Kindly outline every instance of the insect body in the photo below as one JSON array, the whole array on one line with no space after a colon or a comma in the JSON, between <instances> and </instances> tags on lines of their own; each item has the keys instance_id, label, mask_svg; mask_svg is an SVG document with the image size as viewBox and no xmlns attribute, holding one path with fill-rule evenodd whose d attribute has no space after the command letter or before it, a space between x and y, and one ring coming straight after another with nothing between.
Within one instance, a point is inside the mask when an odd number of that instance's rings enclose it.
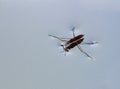
<instances>
[{"instance_id":1,"label":"insect body","mask_svg":"<svg viewBox=\"0 0 120 89\"><path fill-rule=\"evenodd\" d=\"M75 47L79 47L77 48L83 53L90 58L93 58L91 56L84 51L82 49L79 44L81 44L83 42L84 38L83 39L84 35L82 34L75 36L74 29L75 31L75 27L72 28L73 34L73 38L69 38L70 39L68 40L65 39L69 39L67 38L61 38L56 36L50 35L48 36L51 36L60 40L66 43L63 45L61 45L63 48L65 52L69 52L69 50ZM94 44L98 42L96 42L86 42L83 44L91 44L89 45Z\"/></svg>"},{"instance_id":2,"label":"insect body","mask_svg":"<svg viewBox=\"0 0 120 89\"><path fill-rule=\"evenodd\" d=\"M76 46L82 42L83 42L84 38L82 37L85 35L80 34L82 35L75 36L75 37L70 39L70 40L67 41L65 45L60 45L63 46L64 50L68 52L68 51Z\"/></svg>"}]
</instances>

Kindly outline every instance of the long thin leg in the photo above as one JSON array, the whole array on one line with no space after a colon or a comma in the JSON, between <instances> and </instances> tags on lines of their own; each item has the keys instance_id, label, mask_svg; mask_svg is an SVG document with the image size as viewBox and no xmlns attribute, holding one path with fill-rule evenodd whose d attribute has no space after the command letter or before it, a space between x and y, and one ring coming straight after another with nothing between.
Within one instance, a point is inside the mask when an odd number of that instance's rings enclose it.
<instances>
[{"instance_id":1,"label":"long thin leg","mask_svg":"<svg viewBox=\"0 0 120 89\"><path fill-rule=\"evenodd\" d=\"M77 46L79 50L83 53L88 57L92 59L93 59L91 56L84 51L82 49L80 46Z\"/></svg>"},{"instance_id":2,"label":"long thin leg","mask_svg":"<svg viewBox=\"0 0 120 89\"><path fill-rule=\"evenodd\" d=\"M73 33L73 37L75 37L75 33L74 30L75 32L75 27L72 28Z\"/></svg>"},{"instance_id":3,"label":"long thin leg","mask_svg":"<svg viewBox=\"0 0 120 89\"><path fill-rule=\"evenodd\" d=\"M65 41L66 42L68 40L65 40L65 38L63 39L56 36L54 36L49 34L47 35L55 38L59 40L64 42ZM66 39L67 39L67 38L66 38Z\"/></svg>"},{"instance_id":4,"label":"long thin leg","mask_svg":"<svg viewBox=\"0 0 120 89\"><path fill-rule=\"evenodd\" d=\"M64 56L66 56L66 51L61 51L60 53L63 53L64 52Z\"/></svg>"},{"instance_id":5,"label":"long thin leg","mask_svg":"<svg viewBox=\"0 0 120 89\"><path fill-rule=\"evenodd\" d=\"M85 44L87 45L91 45L99 43L97 42L83 42L82 45L86 45Z\"/></svg>"}]
</instances>

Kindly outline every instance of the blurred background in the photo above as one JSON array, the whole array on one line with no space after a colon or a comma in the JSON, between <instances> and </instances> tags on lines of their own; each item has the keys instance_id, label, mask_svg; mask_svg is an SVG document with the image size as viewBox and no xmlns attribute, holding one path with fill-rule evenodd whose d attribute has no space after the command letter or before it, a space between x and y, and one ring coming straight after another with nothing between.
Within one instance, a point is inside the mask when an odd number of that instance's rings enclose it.
<instances>
[{"instance_id":1,"label":"blurred background","mask_svg":"<svg viewBox=\"0 0 120 89\"><path fill-rule=\"evenodd\" d=\"M0 0L0 89L120 89L120 76L119 78L120 72L120 62L119 58L120 40L119 41L120 35L120 0ZM61 42L56 39L52 39L47 35L50 34L61 37L68 37L66 38L72 37L71 27L76 26L75 34L85 34L85 41L98 41L100 44L91 46L89 45L82 45L82 48L95 59L94 61L90 60L76 48L72 49L69 54L70 55L64 56L64 53L60 53L64 50L59 46Z\"/></svg>"}]
</instances>

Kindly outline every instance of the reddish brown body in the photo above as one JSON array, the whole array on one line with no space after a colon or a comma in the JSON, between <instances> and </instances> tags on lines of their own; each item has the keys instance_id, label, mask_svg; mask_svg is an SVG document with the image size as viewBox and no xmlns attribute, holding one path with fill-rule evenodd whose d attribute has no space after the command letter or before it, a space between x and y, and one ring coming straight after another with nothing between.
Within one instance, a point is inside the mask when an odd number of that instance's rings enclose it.
<instances>
[{"instance_id":1,"label":"reddish brown body","mask_svg":"<svg viewBox=\"0 0 120 89\"><path fill-rule=\"evenodd\" d=\"M82 37L85 36L81 34L77 36L76 36L68 41L66 43L64 46L64 50L68 52L71 48L73 48L82 42L83 42L84 38Z\"/></svg>"},{"instance_id":2,"label":"reddish brown body","mask_svg":"<svg viewBox=\"0 0 120 89\"><path fill-rule=\"evenodd\" d=\"M73 39L72 37L69 41L68 40L66 44L68 44L80 39L85 35L79 34L81 35L75 36Z\"/></svg>"}]
</instances>

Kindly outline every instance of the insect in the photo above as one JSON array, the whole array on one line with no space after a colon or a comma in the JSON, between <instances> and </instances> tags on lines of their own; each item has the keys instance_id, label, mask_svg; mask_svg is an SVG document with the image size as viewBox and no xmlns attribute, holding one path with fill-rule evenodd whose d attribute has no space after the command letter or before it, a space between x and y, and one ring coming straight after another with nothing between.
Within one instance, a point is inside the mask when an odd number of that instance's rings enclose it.
<instances>
[{"instance_id":1,"label":"insect","mask_svg":"<svg viewBox=\"0 0 120 89\"><path fill-rule=\"evenodd\" d=\"M75 37L75 33L74 30L75 32L75 27L73 27L72 30L73 34L73 38L69 38L70 39L68 40L65 39L69 39L67 38L62 38L48 34L48 35L57 39L63 42L65 42L65 44L61 45L63 48L65 52L69 52L69 50L75 47L76 47L83 53L87 56L87 57L92 58L89 54L84 51L79 44L83 43L84 39L84 34L80 34L76 36ZM91 44L95 44L98 42L84 42L84 44L93 45Z\"/></svg>"}]
</instances>

